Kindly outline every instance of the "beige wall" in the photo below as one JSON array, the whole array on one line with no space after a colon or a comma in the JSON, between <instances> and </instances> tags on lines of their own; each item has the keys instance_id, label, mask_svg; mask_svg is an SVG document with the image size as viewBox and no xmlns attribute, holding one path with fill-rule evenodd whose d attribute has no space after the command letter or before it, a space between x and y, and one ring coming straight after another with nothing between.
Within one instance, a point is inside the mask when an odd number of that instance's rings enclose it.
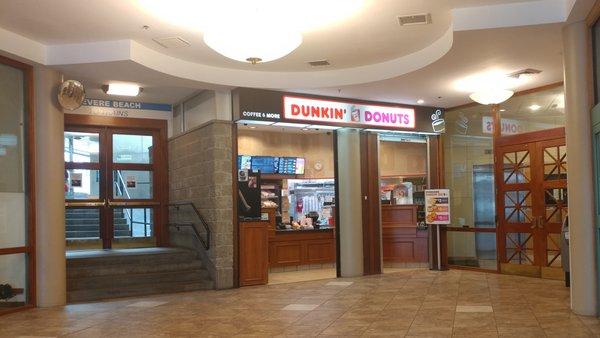
<instances>
[{"instance_id":1,"label":"beige wall","mask_svg":"<svg viewBox=\"0 0 600 338\"><path fill-rule=\"evenodd\" d=\"M406 176L426 174L427 170L427 147L426 143L403 142L383 141L380 144L380 152L379 161L380 174L382 177L391 176Z\"/></svg>"},{"instance_id":2,"label":"beige wall","mask_svg":"<svg viewBox=\"0 0 600 338\"><path fill-rule=\"evenodd\" d=\"M248 130L238 130L238 155L276 156L304 157L306 161L306 166L304 178L334 178L334 167L333 136L327 133L313 134L306 134L286 132L271 132ZM319 171L314 169L314 163L320 160L323 165L323 169Z\"/></svg>"}]
</instances>

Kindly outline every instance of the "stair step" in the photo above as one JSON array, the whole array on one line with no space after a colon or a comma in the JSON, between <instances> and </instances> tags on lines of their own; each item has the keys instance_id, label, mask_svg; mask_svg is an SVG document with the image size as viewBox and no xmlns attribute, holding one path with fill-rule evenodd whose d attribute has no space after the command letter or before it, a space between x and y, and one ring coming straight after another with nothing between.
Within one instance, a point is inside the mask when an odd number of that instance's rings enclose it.
<instances>
[{"instance_id":1,"label":"stair step","mask_svg":"<svg viewBox=\"0 0 600 338\"><path fill-rule=\"evenodd\" d=\"M202 281L173 283L166 283L143 285L135 285L122 288L118 288L83 290L71 291L67 293L67 299L69 303L76 302L94 301L113 298L139 296L168 293L185 292L203 290L209 290L214 288L214 283L209 280L200 280Z\"/></svg>"},{"instance_id":2,"label":"stair step","mask_svg":"<svg viewBox=\"0 0 600 338\"><path fill-rule=\"evenodd\" d=\"M99 225L99 219L97 218L66 218L65 223L67 225L82 225L86 224L95 225ZM127 224L128 220L124 218L114 218L113 221L114 224Z\"/></svg>"},{"instance_id":3,"label":"stair step","mask_svg":"<svg viewBox=\"0 0 600 338\"><path fill-rule=\"evenodd\" d=\"M144 285L169 283L192 282L208 278L208 272L204 269L195 269L193 270L184 270L136 274L130 273L123 273L112 275L85 277L67 279L67 291L71 291L95 289L106 289L111 288L118 289L138 285Z\"/></svg>"},{"instance_id":4,"label":"stair step","mask_svg":"<svg viewBox=\"0 0 600 338\"><path fill-rule=\"evenodd\" d=\"M195 252L189 250L177 248L153 248L152 250L146 249L113 250L109 251L99 251L107 255L98 256L97 252L91 251L76 253L70 252L67 261L67 268L79 267L104 266L115 264L155 264L172 263L187 262L195 260L197 256Z\"/></svg>"},{"instance_id":5,"label":"stair step","mask_svg":"<svg viewBox=\"0 0 600 338\"><path fill-rule=\"evenodd\" d=\"M78 278L125 274L141 274L163 272L175 272L185 270L199 270L203 268L203 264L201 260L191 260L193 261L179 262L173 263L173 262L158 264L132 264L97 266L85 266L73 268L69 268L67 271L67 279Z\"/></svg>"},{"instance_id":6,"label":"stair step","mask_svg":"<svg viewBox=\"0 0 600 338\"><path fill-rule=\"evenodd\" d=\"M99 226L97 225L68 225L64 228L67 232L72 231L99 231ZM129 227L128 225L118 224L120 225L115 225L114 228L116 230L121 230L125 231L125 230L129 231Z\"/></svg>"},{"instance_id":7,"label":"stair step","mask_svg":"<svg viewBox=\"0 0 600 338\"><path fill-rule=\"evenodd\" d=\"M91 231L83 231L76 230L72 231L67 231L65 232L65 236L67 239L72 238L81 238L98 237L99 235L99 230ZM130 234L129 230L116 230L114 233L115 237L128 237L131 235Z\"/></svg>"}]
</instances>

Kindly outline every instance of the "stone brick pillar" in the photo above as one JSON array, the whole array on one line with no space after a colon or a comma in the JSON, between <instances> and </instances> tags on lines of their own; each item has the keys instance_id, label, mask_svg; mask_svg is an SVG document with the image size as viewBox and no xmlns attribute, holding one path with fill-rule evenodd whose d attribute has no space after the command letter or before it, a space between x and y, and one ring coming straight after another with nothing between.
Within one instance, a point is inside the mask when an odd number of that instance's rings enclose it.
<instances>
[{"instance_id":1,"label":"stone brick pillar","mask_svg":"<svg viewBox=\"0 0 600 338\"><path fill-rule=\"evenodd\" d=\"M169 181L170 202L190 201L195 204L211 228L212 232L212 243L208 252L195 240L192 233L186 230L178 231L171 229L171 245L193 248L199 253L218 289L229 288L233 287L233 230L232 181L232 122L228 121L212 120L173 138L169 142ZM173 210L169 215L172 220L179 216ZM192 214L187 217L192 218Z\"/></svg>"}]
</instances>

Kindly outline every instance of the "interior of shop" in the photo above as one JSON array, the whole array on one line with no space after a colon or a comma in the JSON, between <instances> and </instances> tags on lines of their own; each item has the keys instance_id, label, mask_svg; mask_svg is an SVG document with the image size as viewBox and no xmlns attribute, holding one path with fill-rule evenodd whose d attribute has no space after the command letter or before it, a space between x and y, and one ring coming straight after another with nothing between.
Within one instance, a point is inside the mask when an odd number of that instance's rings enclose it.
<instances>
[{"instance_id":1,"label":"interior of shop","mask_svg":"<svg viewBox=\"0 0 600 338\"><path fill-rule=\"evenodd\" d=\"M274 215L275 220L269 228L268 253L268 284L276 284L330 278L336 278L336 254L334 233L335 185L333 142L333 133L327 130L287 127L262 126L238 124L238 168L250 170L253 174L260 171L260 209Z\"/></svg>"},{"instance_id":2,"label":"interior of shop","mask_svg":"<svg viewBox=\"0 0 600 338\"><path fill-rule=\"evenodd\" d=\"M380 134L379 156L381 206L381 215L383 258L383 269L385 274L405 268L422 268L428 266L428 239L424 208L425 200L424 192L428 187L428 171L427 140L426 136L389 134Z\"/></svg>"}]
</instances>

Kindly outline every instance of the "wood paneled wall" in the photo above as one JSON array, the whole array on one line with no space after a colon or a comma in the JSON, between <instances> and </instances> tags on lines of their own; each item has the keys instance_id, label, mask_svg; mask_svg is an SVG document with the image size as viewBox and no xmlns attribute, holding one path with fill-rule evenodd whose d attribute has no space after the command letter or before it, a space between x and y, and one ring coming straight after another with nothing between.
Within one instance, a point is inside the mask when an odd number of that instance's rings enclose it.
<instances>
[{"instance_id":1,"label":"wood paneled wall","mask_svg":"<svg viewBox=\"0 0 600 338\"><path fill-rule=\"evenodd\" d=\"M379 165L381 177L392 176L397 176L423 174L427 172L427 144L423 143L381 141L380 146Z\"/></svg>"},{"instance_id":2,"label":"wood paneled wall","mask_svg":"<svg viewBox=\"0 0 600 338\"><path fill-rule=\"evenodd\" d=\"M306 134L286 132L272 132L248 130L244 130L238 129L238 155L278 156L303 157L306 159L306 166L304 178L334 178L333 135L325 133L313 134ZM314 170L314 163L320 161L323 165L323 169L319 171Z\"/></svg>"}]
</instances>

